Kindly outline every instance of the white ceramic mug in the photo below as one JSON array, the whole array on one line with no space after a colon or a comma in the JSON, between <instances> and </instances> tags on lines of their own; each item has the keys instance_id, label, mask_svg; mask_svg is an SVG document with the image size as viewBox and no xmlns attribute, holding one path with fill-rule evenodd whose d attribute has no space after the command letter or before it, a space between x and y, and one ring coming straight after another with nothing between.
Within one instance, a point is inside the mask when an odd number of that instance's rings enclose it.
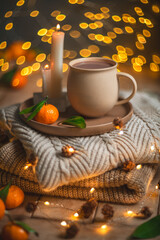
<instances>
[{"instance_id":1,"label":"white ceramic mug","mask_svg":"<svg viewBox=\"0 0 160 240\"><path fill-rule=\"evenodd\" d=\"M86 116L91 117L99 117L104 115L116 105L127 103L135 94L137 90L137 85L135 80L130 74L121 72L117 72L117 63L111 59L96 57L89 58L81 58L73 60L69 63L70 68L68 77L67 90L69 100L73 108L79 113ZM119 85L118 76L124 76L131 81L133 89L131 95L125 99L118 101Z\"/></svg>"}]
</instances>

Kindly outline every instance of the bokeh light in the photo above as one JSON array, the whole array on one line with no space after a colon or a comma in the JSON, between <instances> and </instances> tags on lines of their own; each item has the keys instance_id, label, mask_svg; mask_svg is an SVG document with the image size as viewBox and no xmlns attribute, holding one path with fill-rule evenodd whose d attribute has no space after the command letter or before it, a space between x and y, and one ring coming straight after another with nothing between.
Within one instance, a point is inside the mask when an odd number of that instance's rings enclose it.
<instances>
[{"instance_id":1,"label":"bokeh light","mask_svg":"<svg viewBox=\"0 0 160 240\"><path fill-rule=\"evenodd\" d=\"M38 62L43 62L46 58L46 54L45 53L41 53L37 55L36 60Z\"/></svg>"},{"instance_id":2,"label":"bokeh light","mask_svg":"<svg viewBox=\"0 0 160 240\"><path fill-rule=\"evenodd\" d=\"M31 12L30 15L32 17L37 17L39 15L39 11L35 10Z\"/></svg>"},{"instance_id":3,"label":"bokeh light","mask_svg":"<svg viewBox=\"0 0 160 240\"><path fill-rule=\"evenodd\" d=\"M82 57L89 57L91 55L91 51L88 49L81 49L80 52L79 52Z\"/></svg>"},{"instance_id":4,"label":"bokeh light","mask_svg":"<svg viewBox=\"0 0 160 240\"><path fill-rule=\"evenodd\" d=\"M13 22L9 23L5 26L5 30L11 30L13 27L13 23L11 23Z\"/></svg>"}]
</instances>

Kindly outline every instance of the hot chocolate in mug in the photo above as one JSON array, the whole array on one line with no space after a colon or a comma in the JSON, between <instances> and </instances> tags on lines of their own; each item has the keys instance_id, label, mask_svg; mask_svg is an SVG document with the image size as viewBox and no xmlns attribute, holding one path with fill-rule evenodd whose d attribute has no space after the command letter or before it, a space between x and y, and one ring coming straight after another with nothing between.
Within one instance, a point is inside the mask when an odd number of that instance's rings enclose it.
<instances>
[{"instance_id":1,"label":"hot chocolate in mug","mask_svg":"<svg viewBox=\"0 0 160 240\"><path fill-rule=\"evenodd\" d=\"M127 103L135 94L137 90L137 85L135 80L130 74L122 72L117 72L117 63L111 59L96 57L92 57L88 58L81 58L73 60L69 63L70 68L68 77L67 90L69 100L73 108L79 113L85 116L92 117L99 117L104 115L116 105ZM126 80L130 80L132 84L132 92L130 96L122 100L118 100L119 88L119 76L123 76L126 77Z\"/></svg>"}]
</instances>

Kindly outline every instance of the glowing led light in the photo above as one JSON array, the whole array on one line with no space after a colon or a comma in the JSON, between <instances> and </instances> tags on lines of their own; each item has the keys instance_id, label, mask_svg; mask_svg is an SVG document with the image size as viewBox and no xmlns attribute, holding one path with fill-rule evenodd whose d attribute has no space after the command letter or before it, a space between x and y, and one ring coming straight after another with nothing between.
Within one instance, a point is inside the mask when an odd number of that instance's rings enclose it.
<instances>
[{"instance_id":1,"label":"glowing led light","mask_svg":"<svg viewBox=\"0 0 160 240\"><path fill-rule=\"evenodd\" d=\"M13 23L9 23L5 26L5 30L11 30L13 27Z\"/></svg>"},{"instance_id":2,"label":"glowing led light","mask_svg":"<svg viewBox=\"0 0 160 240\"><path fill-rule=\"evenodd\" d=\"M94 33L90 33L89 35L88 33L88 37L89 39L94 41L95 39L95 34Z\"/></svg>"},{"instance_id":3,"label":"glowing led light","mask_svg":"<svg viewBox=\"0 0 160 240\"><path fill-rule=\"evenodd\" d=\"M128 56L132 56L134 53L132 49L127 47L125 49Z\"/></svg>"},{"instance_id":4,"label":"glowing led light","mask_svg":"<svg viewBox=\"0 0 160 240\"><path fill-rule=\"evenodd\" d=\"M152 150L150 151L154 151L155 148L153 144L150 149Z\"/></svg>"},{"instance_id":5,"label":"glowing led light","mask_svg":"<svg viewBox=\"0 0 160 240\"><path fill-rule=\"evenodd\" d=\"M35 10L31 12L30 15L32 17L37 17L39 15L39 11Z\"/></svg>"},{"instance_id":6,"label":"glowing led light","mask_svg":"<svg viewBox=\"0 0 160 240\"><path fill-rule=\"evenodd\" d=\"M136 64L137 63L133 63L133 69L137 72L141 72L142 71L142 67L141 66Z\"/></svg>"},{"instance_id":7,"label":"glowing led light","mask_svg":"<svg viewBox=\"0 0 160 240\"><path fill-rule=\"evenodd\" d=\"M94 15L97 20L102 20L104 17L104 15L100 13L98 13Z\"/></svg>"},{"instance_id":8,"label":"glowing led light","mask_svg":"<svg viewBox=\"0 0 160 240\"><path fill-rule=\"evenodd\" d=\"M25 56L21 56L17 58L16 63L18 65L22 65L25 61Z\"/></svg>"},{"instance_id":9,"label":"glowing led light","mask_svg":"<svg viewBox=\"0 0 160 240\"><path fill-rule=\"evenodd\" d=\"M132 17L129 17L128 20L131 24L135 24L136 23L136 19Z\"/></svg>"},{"instance_id":10,"label":"glowing led light","mask_svg":"<svg viewBox=\"0 0 160 240\"><path fill-rule=\"evenodd\" d=\"M143 35L146 37L151 37L151 34L148 30L144 29L143 30Z\"/></svg>"},{"instance_id":11,"label":"glowing led light","mask_svg":"<svg viewBox=\"0 0 160 240\"><path fill-rule=\"evenodd\" d=\"M138 59L139 57L143 62L144 65L146 62L146 58L144 56L140 55L138 55Z\"/></svg>"},{"instance_id":12,"label":"glowing led light","mask_svg":"<svg viewBox=\"0 0 160 240\"><path fill-rule=\"evenodd\" d=\"M137 38L140 43L145 44L146 42L146 41L145 37L141 34L137 34Z\"/></svg>"},{"instance_id":13,"label":"glowing led light","mask_svg":"<svg viewBox=\"0 0 160 240\"><path fill-rule=\"evenodd\" d=\"M133 216L133 211L129 210L128 212L127 210L127 215L129 216Z\"/></svg>"},{"instance_id":14,"label":"glowing led light","mask_svg":"<svg viewBox=\"0 0 160 240\"><path fill-rule=\"evenodd\" d=\"M4 59L0 59L0 65L1 67L4 63Z\"/></svg>"},{"instance_id":15,"label":"glowing led light","mask_svg":"<svg viewBox=\"0 0 160 240\"><path fill-rule=\"evenodd\" d=\"M148 4L148 0L139 0L144 4Z\"/></svg>"},{"instance_id":16,"label":"glowing led light","mask_svg":"<svg viewBox=\"0 0 160 240\"><path fill-rule=\"evenodd\" d=\"M152 59L154 63L159 64L160 64L160 57L154 54L153 56L152 54Z\"/></svg>"},{"instance_id":17,"label":"glowing led light","mask_svg":"<svg viewBox=\"0 0 160 240\"><path fill-rule=\"evenodd\" d=\"M47 33L47 29L43 28L39 30L37 34L37 35L42 36L43 36Z\"/></svg>"},{"instance_id":18,"label":"glowing led light","mask_svg":"<svg viewBox=\"0 0 160 240\"><path fill-rule=\"evenodd\" d=\"M95 190L95 188L91 188L90 191L90 193L93 193Z\"/></svg>"},{"instance_id":19,"label":"glowing led light","mask_svg":"<svg viewBox=\"0 0 160 240\"><path fill-rule=\"evenodd\" d=\"M67 1L71 4L76 4L78 0L69 0Z\"/></svg>"},{"instance_id":20,"label":"glowing led light","mask_svg":"<svg viewBox=\"0 0 160 240\"><path fill-rule=\"evenodd\" d=\"M122 130L120 131L119 131L118 135L123 135L124 132Z\"/></svg>"},{"instance_id":21,"label":"glowing led light","mask_svg":"<svg viewBox=\"0 0 160 240\"><path fill-rule=\"evenodd\" d=\"M89 26L90 29L97 29L97 25L94 23L90 23Z\"/></svg>"},{"instance_id":22,"label":"glowing led light","mask_svg":"<svg viewBox=\"0 0 160 240\"><path fill-rule=\"evenodd\" d=\"M95 37L96 40L99 41L103 41L104 40L104 36L101 34L96 34Z\"/></svg>"},{"instance_id":23,"label":"glowing led light","mask_svg":"<svg viewBox=\"0 0 160 240\"><path fill-rule=\"evenodd\" d=\"M104 13L108 13L109 12L109 8L105 7L101 7L100 10Z\"/></svg>"},{"instance_id":24,"label":"glowing led light","mask_svg":"<svg viewBox=\"0 0 160 240\"><path fill-rule=\"evenodd\" d=\"M44 205L48 205L46 206L50 205L50 202L46 201L45 200Z\"/></svg>"},{"instance_id":25,"label":"glowing led light","mask_svg":"<svg viewBox=\"0 0 160 240\"><path fill-rule=\"evenodd\" d=\"M142 168L142 165L140 164L135 167L138 169L138 170Z\"/></svg>"},{"instance_id":26,"label":"glowing led light","mask_svg":"<svg viewBox=\"0 0 160 240\"><path fill-rule=\"evenodd\" d=\"M118 36L113 32L108 32L107 34L109 38L114 39Z\"/></svg>"},{"instance_id":27,"label":"glowing led light","mask_svg":"<svg viewBox=\"0 0 160 240\"><path fill-rule=\"evenodd\" d=\"M32 66L32 70L34 71L38 71L40 68L40 63L34 63Z\"/></svg>"},{"instance_id":28,"label":"glowing led light","mask_svg":"<svg viewBox=\"0 0 160 240\"><path fill-rule=\"evenodd\" d=\"M56 16L56 20L59 21L63 21L66 17L67 16L63 14L59 14L61 15Z\"/></svg>"},{"instance_id":29,"label":"glowing led light","mask_svg":"<svg viewBox=\"0 0 160 240\"><path fill-rule=\"evenodd\" d=\"M112 43L112 39L110 37L106 36L104 36L103 42L107 44L108 44Z\"/></svg>"},{"instance_id":30,"label":"glowing led light","mask_svg":"<svg viewBox=\"0 0 160 240\"><path fill-rule=\"evenodd\" d=\"M22 45L22 49L26 50L30 48L31 46L31 42L26 42Z\"/></svg>"},{"instance_id":31,"label":"glowing led light","mask_svg":"<svg viewBox=\"0 0 160 240\"><path fill-rule=\"evenodd\" d=\"M82 0L78 0L77 3L78 4L82 4L86 1Z\"/></svg>"},{"instance_id":32,"label":"glowing led light","mask_svg":"<svg viewBox=\"0 0 160 240\"><path fill-rule=\"evenodd\" d=\"M159 13L160 11L159 7L157 5L153 5L152 8L153 12L155 13Z\"/></svg>"},{"instance_id":33,"label":"glowing led light","mask_svg":"<svg viewBox=\"0 0 160 240\"><path fill-rule=\"evenodd\" d=\"M91 55L91 51L88 49L81 49L80 52L79 52L82 57L89 57Z\"/></svg>"},{"instance_id":34,"label":"glowing led light","mask_svg":"<svg viewBox=\"0 0 160 240\"><path fill-rule=\"evenodd\" d=\"M95 45L91 45L87 48L93 53L98 53L100 50L98 46Z\"/></svg>"},{"instance_id":35,"label":"glowing led light","mask_svg":"<svg viewBox=\"0 0 160 240\"><path fill-rule=\"evenodd\" d=\"M101 229L107 229L107 225L103 225L102 224Z\"/></svg>"},{"instance_id":36,"label":"glowing led light","mask_svg":"<svg viewBox=\"0 0 160 240\"><path fill-rule=\"evenodd\" d=\"M88 28L88 24L84 22L79 24L80 28L84 29Z\"/></svg>"},{"instance_id":37,"label":"glowing led light","mask_svg":"<svg viewBox=\"0 0 160 240\"><path fill-rule=\"evenodd\" d=\"M144 45L138 41L136 41L136 46L139 50L143 50L144 49Z\"/></svg>"},{"instance_id":38,"label":"glowing led light","mask_svg":"<svg viewBox=\"0 0 160 240\"><path fill-rule=\"evenodd\" d=\"M123 32L124 31L120 28L113 28L114 32L118 34L122 34Z\"/></svg>"},{"instance_id":39,"label":"glowing led light","mask_svg":"<svg viewBox=\"0 0 160 240\"><path fill-rule=\"evenodd\" d=\"M69 32L71 33L69 33L72 38L79 38L81 34L79 31L75 30L71 31Z\"/></svg>"},{"instance_id":40,"label":"glowing led light","mask_svg":"<svg viewBox=\"0 0 160 240\"><path fill-rule=\"evenodd\" d=\"M117 15L113 15L112 18L115 22L117 22L121 21L121 17L120 17Z\"/></svg>"},{"instance_id":41,"label":"glowing led light","mask_svg":"<svg viewBox=\"0 0 160 240\"><path fill-rule=\"evenodd\" d=\"M72 50L69 52L69 54L68 58L71 59L75 58L77 56L77 52Z\"/></svg>"},{"instance_id":42,"label":"glowing led light","mask_svg":"<svg viewBox=\"0 0 160 240\"><path fill-rule=\"evenodd\" d=\"M52 12L51 15L53 17L57 17L61 12L62 11L56 10Z\"/></svg>"},{"instance_id":43,"label":"glowing led light","mask_svg":"<svg viewBox=\"0 0 160 240\"><path fill-rule=\"evenodd\" d=\"M97 27L98 28L102 28L103 27L103 23L100 21L95 21L94 23Z\"/></svg>"},{"instance_id":44,"label":"glowing led light","mask_svg":"<svg viewBox=\"0 0 160 240\"><path fill-rule=\"evenodd\" d=\"M29 167L27 164L24 168L24 170L27 170Z\"/></svg>"},{"instance_id":45,"label":"glowing led light","mask_svg":"<svg viewBox=\"0 0 160 240\"><path fill-rule=\"evenodd\" d=\"M29 71L29 68L27 67L23 68L21 71L21 75L24 76L28 75Z\"/></svg>"},{"instance_id":46,"label":"glowing led light","mask_svg":"<svg viewBox=\"0 0 160 240\"><path fill-rule=\"evenodd\" d=\"M133 28L132 28L128 26L126 26L125 29L127 33L133 33L134 32Z\"/></svg>"},{"instance_id":47,"label":"glowing led light","mask_svg":"<svg viewBox=\"0 0 160 240\"><path fill-rule=\"evenodd\" d=\"M61 224L61 226L67 226L67 225L66 221L62 221Z\"/></svg>"},{"instance_id":48,"label":"glowing led light","mask_svg":"<svg viewBox=\"0 0 160 240\"><path fill-rule=\"evenodd\" d=\"M158 72L159 70L159 66L155 63L151 62L153 63L150 63L150 70L154 72Z\"/></svg>"},{"instance_id":49,"label":"glowing led light","mask_svg":"<svg viewBox=\"0 0 160 240\"><path fill-rule=\"evenodd\" d=\"M88 18L90 18L94 17L94 14L91 12L88 12L84 13L84 16Z\"/></svg>"},{"instance_id":50,"label":"glowing led light","mask_svg":"<svg viewBox=\"0 0 160 240\"><path fill-rule=\"evenodd\" d=\"M71 25L67 24L65 25L63 25L62 28L64 31L68 31L73 27Z\"/></svg>"},{"instance_id":51,"label":"glowing led light","mask_svg":"<svg viewBox=\"0 0 160 240\"><path fill-rule=\"evenodd\" d=\"M159 189L159 185L156 185L155 188L157 191Z\"/></svg>"},{"instance_id":52,"label":"glowing led light","mask_svg":"<svg viewBox=\"0 0 160 240\"><path fill-rule=\"evenodd\" d=\"M0 49L5 49L7 45L7 43L8 42L5 41L1 42L0 47Z\"/></svg>"},{"instance_id":53,"label":"glowing led light","mask_svg":"<svg viewBox=\"0 0 160 240\"><path fill-rule=\"evenodd\" d=\"M7 18L11 17L13 13L12 11L9 11L5 13L4 17Z\"/></svg>"},{"instance_id":54,"label":"glowing led light","mask_svg":"<svg viewBox=\"0 0 160 240\"><path fill-rule=\"evenodd\" d=\"M1 70L2 71L7 71L9 68L9 64L10 63L6 62L2 65Z\"/></svg>"},{"instance_id":55,"label":"glowing led light","mask_svg":"<svg viewBox=\"0 0 160 240\"><path fill-rule=\"evenodd\" d=\"M37 55L36 60L38 62L43 62L46 58L46 54L45 53L41 53Z\"/></svg>"},{"instance_id":56,"label":"glowing led light","mask_svg":"<svg viewBox=\"0 0 160 240\"><path fill-rule=\"evenodd\" d=\"M25 2L24 0L19 0L21 1L18 1L16 5L18 6L22 6Z\"/></svg>"},{"instance_id":57,"label":"glowing led light","mask_svg":"<svg viewBox=\"0 0 160 240\"><path fill-rule=\"evenodd\" d=\"M74 214L74 218L75 216L76 218L80 216L79 215L77 212Z\"/></svg>"},{"instance_id":58,"label":"glowing led light","mask_svg":"<svg viewBox=\"0 0 160 240\"><path fill-rule=\"evenodd\" d=\"M118 55L117 54L113 54L112 57L113 60L117 62L121 62L121 61Z\"/></svg>"},{"instance_id":59,"label":"glowing led light","mask_svg":"<svg viewBox=\"0 0 160 240\"><path fill-rule=\"evenodd\" d=\"M68 64L64 63L63 64L63 72L66 72L68 69Z\"/></svg>"}]
</instances>

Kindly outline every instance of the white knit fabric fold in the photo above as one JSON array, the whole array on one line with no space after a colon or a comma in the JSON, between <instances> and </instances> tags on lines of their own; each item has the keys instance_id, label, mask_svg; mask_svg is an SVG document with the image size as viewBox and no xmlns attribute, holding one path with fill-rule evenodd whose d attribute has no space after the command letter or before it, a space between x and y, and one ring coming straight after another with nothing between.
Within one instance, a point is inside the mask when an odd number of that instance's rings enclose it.
<instances>
[{"instance_id":1,"label":"white knit fabric fold","mask_svg":"<svg viewBox=\"0 0 160 240\"><path fill-rule=\"evenodd\" d=\"M37 180L44 191L51 191L60 186L73 182L97 176L117 167L127 160L131 160L137 163L151 163L158 162L158 151L160 147L160 102L156 99L144 93L137 93L132 102L134 110L134 113L131 119L126 125L123 135L118 135L118 129L111 132L96 136L86 137L59 137L46 135L35 130L26 125L20 118L18 114L18 105L11 106L0 110L0 122L14 134L22 143L26 151L34 153L39 159L36 169ZM65 144L70 144L76 148L79 151L70 158L66 158L61 155L61 149ZM151 146L154 146L154 151L151 151Z\"/></svg>"}]
</instances>

